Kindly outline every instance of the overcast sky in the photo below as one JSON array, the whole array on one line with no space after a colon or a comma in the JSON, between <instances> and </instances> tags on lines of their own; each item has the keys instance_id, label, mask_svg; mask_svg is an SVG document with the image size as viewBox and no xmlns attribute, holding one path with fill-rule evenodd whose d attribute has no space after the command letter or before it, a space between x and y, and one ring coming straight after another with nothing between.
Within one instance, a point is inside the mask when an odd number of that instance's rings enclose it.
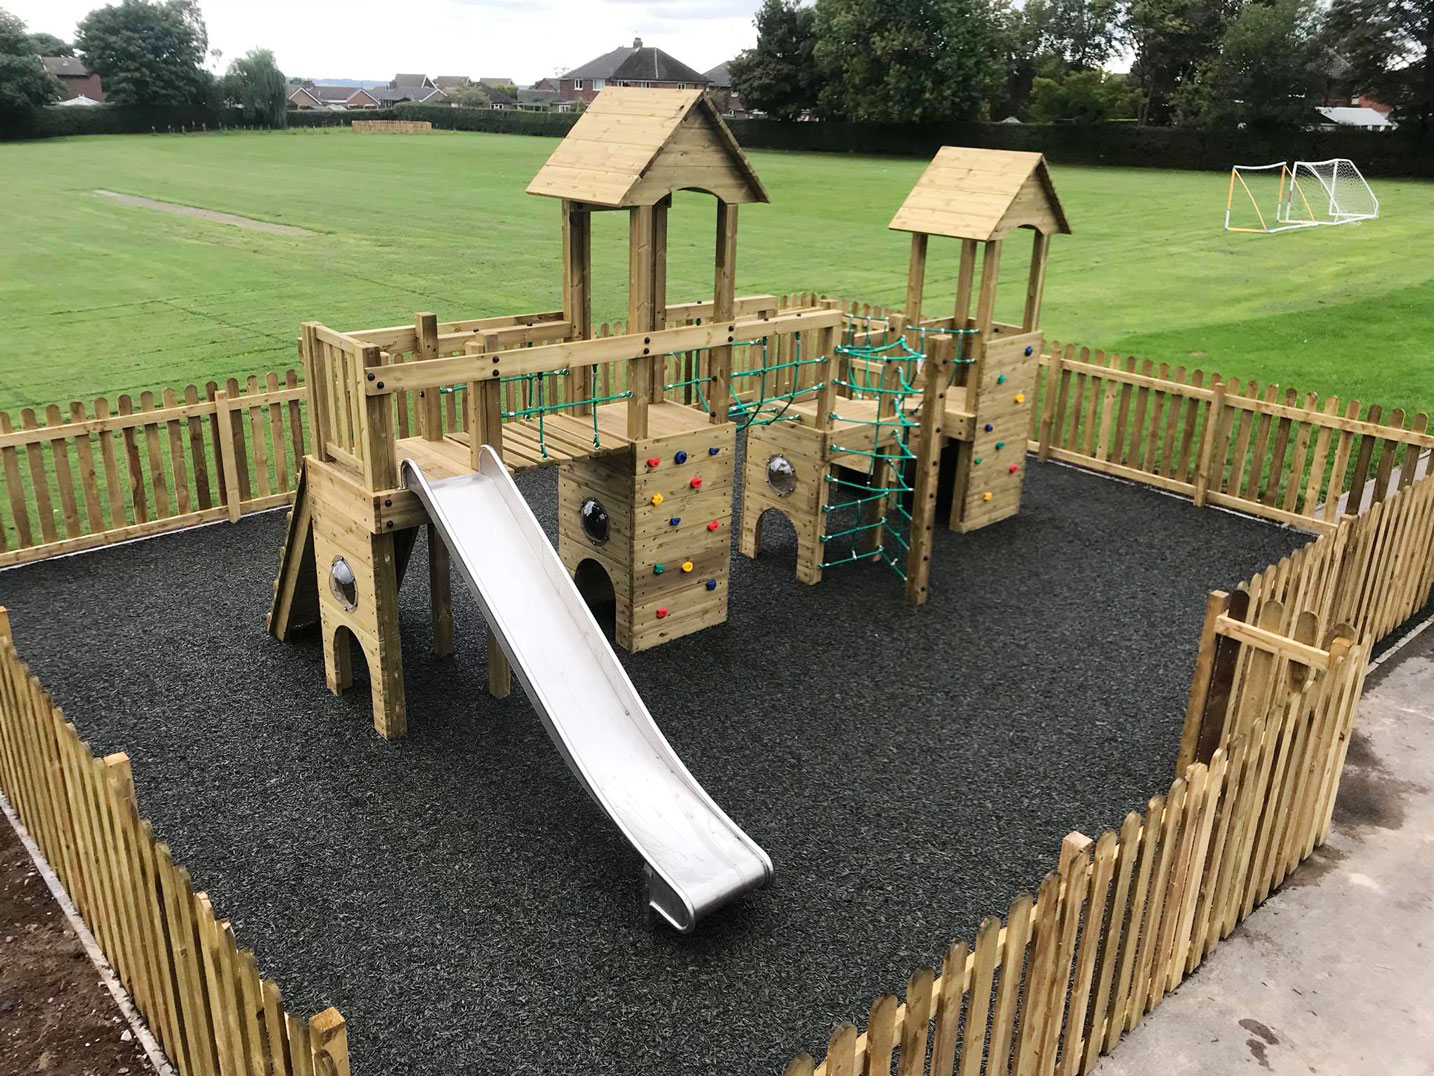
<instances>
[{"instance_id":1,"label":"overcast sky","mask_svg":"<svg viewBox=\"0 0 1434 1076\"><path fill-rule=\"evenodd\" d=\"M399 71L484 77L507 76L524 85L630 43L637 36L702 72L756 43L752 19L760 0L201 0L211 46L224 54L219 66L257 46L271 49L286 76L386 80ZM0 6L24 20L29 30L72 39L76 23L101 3L96 0L0 0Z\"/></svg>"}]
</instances>

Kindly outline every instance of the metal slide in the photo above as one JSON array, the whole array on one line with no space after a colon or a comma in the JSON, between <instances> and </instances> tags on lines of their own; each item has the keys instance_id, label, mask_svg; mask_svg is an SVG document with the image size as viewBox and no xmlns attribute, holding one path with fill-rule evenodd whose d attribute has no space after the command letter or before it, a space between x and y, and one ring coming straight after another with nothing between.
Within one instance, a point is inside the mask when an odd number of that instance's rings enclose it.
<instances>
[{"instance_id":1,"label":"metal slide","mask_svg":"<svg viewBox=\"0 0 1434 1076\"><path fill-rule=\"evenodd\" d=\"M498 456L484 444L478 472L428 482L415 460L402 461L402 482L419 497L442 536L551 737L570 768L646 862L649 905L679 931L688 932L702 916L748 890L766 885L774 875L770 858L713 801L684 766L651 717L557 555Z\"/></svg>"}]
</instances>

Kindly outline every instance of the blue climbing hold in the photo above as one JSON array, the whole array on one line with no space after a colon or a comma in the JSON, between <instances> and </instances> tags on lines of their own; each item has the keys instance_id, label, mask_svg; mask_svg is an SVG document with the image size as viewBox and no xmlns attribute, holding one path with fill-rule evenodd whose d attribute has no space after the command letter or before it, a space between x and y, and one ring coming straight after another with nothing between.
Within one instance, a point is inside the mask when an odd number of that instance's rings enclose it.
<instances>
[{"instance_id":1,"label":"blue climbing hold","mask_svg":"<svg viewBox=\"0 0 1434 1076\"><path fill-rule=\"evenodd\" d=\"M990 433L988 432L993 432L994 428L992 424L988 423L984 425L984 431Z\"/></svg>"},{"instance_id":2,"label":"blue climbing hold","mask_svg":"<svg viewBox=\"0 0 1434 1076\"><path fill-rule=\"evenodd\" d=\"M716 447L709 447L708 452L710 456L714 456L720 453L720 448Z\"/></svg>"},{"instance_id":3,"label":"blue climbing hold","mask_svg":"<svg viewBox=\"0 0 1434 1076\"><path fill-rule=\"evenodd\" d=\"M714 591L718 585L716 578L710 579L706 582L706 589L710 591Z\"/></svg>"},{"instance_id":4,"label":"blue climbing hold","mask_svg":"<svg viewBox=\"0 0 1434 1076\"><path fill-rule=\"evenodd\" d=\"M675 455L674 460L678 465L685 463L688 458L688 454L684 451L678 451Z\"/></svg>"},{"instance_id":5,"label":"blue climbing hold","mask_svg":"<svg viewBox=\"0 0 1434 1076\"><path fill-rule=\"evenodd\" d=\"M1025 349L1024 353L1027 357L1033 354L1033 347L1027 346Z\"/></svg>"},{"instance_id":6,"label":"blue climbing hold","mask_svg":"<svg viewBox=\"0 0 1434 1076\"><path fill-rule=\"evenodd\" d=\"M669 521L669 526L675 526L679 525L681 521L680 517L671 517Z\"/></svg>"}]
</instances>

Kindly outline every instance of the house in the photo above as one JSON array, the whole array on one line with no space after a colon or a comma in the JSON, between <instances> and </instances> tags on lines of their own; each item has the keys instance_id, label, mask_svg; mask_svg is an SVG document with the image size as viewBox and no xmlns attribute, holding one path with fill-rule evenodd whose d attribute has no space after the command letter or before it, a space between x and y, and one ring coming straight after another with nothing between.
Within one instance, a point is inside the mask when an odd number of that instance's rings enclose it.
<instances>
[{"instance_id":1,"label":"house","mask_svg":"<svg viewBox=\"0 0 1434 1076\"><path fill-rule=\"evenodd\" d=\"M100 77L90 72L78 57L41 57L41 62L46 71L57 78L62 88L61 97L62 101L84 96L95 102L104 102L105 96Z\"/></svg>"},{"instance_id":2,"label":"house","mask_svg":"<svg viewBox=\"0 0 1434 1076\"><path fill-rule=\"evenodd\" d=\"M353 86L316 84L312 82L305 82L293 89L288 96L289 107L300 110L327 110L331 111L370 110L380 108L381 104L374 92Z\"/></svg>"},{"instance_id":3,"label":"house","mask_svg":"<svg viewBox=\"0 0 1434 1076\"><path fill-rule=\"evenodd\" d=\"M744 118L748 112L741 101L740 96L733 87L729 67L731 62L725 62L704 73L703 77L708 80L708 95L720 113L730 118Z\"/></svg>"},{"instance_id":4,"label":"house","mask_svg":"<svg viewBox=\"0 0 1434 1076\"><path fill-rule=\"evenodd\" d=\"M545 91L558 92L560 87L557 79L550 77L545 77L527 88L536 91Z\"/></svg>"},{"instance_id":5,"label":"house","mask_svg":"<svg viewBox=\"0 0 1434 1076\"><path fill-rule=\"evenodd\" d=\"M607 85L653 88L686 89L706 89L710 79L656 47L644 47L641 37L634 39L632 46L616 49L560 76L559 81L560 100L564 103L589 102Z\"/></svg>"},{"instance_id":6,"label":"house","mask_svg":"<svg viewBox=\"0 0 1434 1076\"><path fill-rule=\"evenodd\" d=\"M403 102L443 104L448 95L431 79L424 74L400 73L385 87L379 87L369 91L385 108ZM449 79L455 76L444 76Z\"/></svg>"},{"instance_id":7,"label":"house","mask_svg":"<svg viewBox=\"0 0 1434 1076\"><path fill-rule=\"evenodd\" d=\"M540 88L536 85L528 88L519 88L517 96L517 108L526 111L549 111L559 104L560 94L556 88Z\"/></svg>"},{"instance_id":8,"label":"house","mask_svg":"<svg viewBox=\"0 0 1434 1076\"><path fill-rule=\"evenodd\" d=\"M445 91L469 85L473 82L468 76L436 76L433 80L434 85L438 88Z\"/></svg>"},{"instance_id":9,"label":"house","mask_svg":"<svg viewBox=\"0 0 1434 1076\"><path fill-rule=\"evenodd\" d=\"M1318 126L1352 127L1391 130L1398 126L1388 119L1387 114L1370 107L1354 106L1321 106L1314 109L1325 121Z\"/></svg>"}]
</instances>

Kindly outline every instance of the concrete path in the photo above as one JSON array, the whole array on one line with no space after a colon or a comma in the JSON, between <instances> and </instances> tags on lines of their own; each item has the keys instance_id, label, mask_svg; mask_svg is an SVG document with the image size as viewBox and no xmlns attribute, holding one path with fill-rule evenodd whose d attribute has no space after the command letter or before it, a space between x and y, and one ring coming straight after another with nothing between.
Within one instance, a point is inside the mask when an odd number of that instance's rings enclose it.
<instances>
[{"instance_id":1,"label":"concrete path","mask_svg":"<svg viewBox=\"0 0 1434 1076\"><path fill-rule=\"evenodd\" d=\"M1434 856L1434 629L1429 629L1369 675L1329 841L1296 871L1288 883L1225 941L1208 962L1093 1071L1101 1076L1208 1076L1265 1071L1281 1076L1431 1076L1434 1072Z\"/></svg>"}]
</instances>

